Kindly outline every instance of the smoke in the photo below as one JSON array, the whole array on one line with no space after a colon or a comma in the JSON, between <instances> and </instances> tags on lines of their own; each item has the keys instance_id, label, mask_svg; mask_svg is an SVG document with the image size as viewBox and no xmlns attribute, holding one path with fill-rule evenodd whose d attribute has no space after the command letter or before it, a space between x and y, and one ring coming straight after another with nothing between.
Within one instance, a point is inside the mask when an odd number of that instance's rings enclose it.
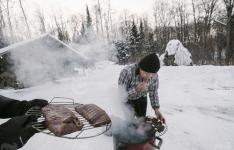
<instances>
[{"instance_id":1,"label":"smoke","mask_svg":"<svg viewBox=\"0 0 234 150\"><path fill-rule=\"evenodd\" d=\"M152 127L144 122L144 118L140 118L132 120L124 120L120 118L116 117L113 117L112 120L112 133L115 138L120 141L126 143L136 144L137 143L142 143L154 136L154 132L152 132Z\"/></svg>"},{"instance_id":2,"label":"smoke","mask_svg":"<svg viewBox=\"0 0 234 150\"><path fill-rule=\"evenodd\" d=\"M134 118L134 112L133 108L128 106L127 103L128 94L125 89L124 87L120 86L119 85L117 93L116 106L120 105L119 106L119 109L121 109L117 111L119 111L118 117L119 117L124 120L127 120L132 121ZM122 112L122 115L120 115L120 112ZM114 118L115 120L115 116L113 116Z\"/></svg>"},{"instance_id":3,"label":"smoke","mask_svg":"<svg viewBox=\"0 0 234 150\"><path fill-rule=\"evenodd\" d=\"M85 56L94 63L95 63L100 61L111 60L109 61L116 60L114 52L114 47L112 43L107 40L102 38L103 37L96 36L92 34L89 34L85 37L81 37L83 38L79 39L79 43L71 43L71 46L75 48L78 52Z\"/></svg>"},{"instance_id":4,"label":"smoke","mask_svg":"<svg viewBox=\"0 0 234 150\"><path fill-rule=\"evenodd\" d=\"M97 62L105 60L114 60L114 55L113 53L114 49L111 43L104 39L95 35L95 33L90 30L87 30L85 36L77 43L71 43L70 46L67 45L48 34L44 35L39 38L30 40L26 42L22 42L11 47L10 57L13 65L12 70L16 76L18 81L27 87L33 86L51 81L57 80L65 77L77 74L83 74L85 69L89 68Z\"/></svg>"},{"instance_id":5,"label":"smoke","mask_svg":"<svg viewBox=\"0 0 234 150\"><path fill-rule=\"evenodd\" d=\"M13 64L13 72L17 75L17 80L25 86L32 86L55 80L64 77L76 74L78 74L89 65L88 61L83 57L60 41L56 40L56 39L49 35L44 35L39 38L28 41L14 46L10 48L10 58Z\"/></svg>"},{"instance_id":6,"label":"smoke","mask_svg":"<svg viewBox=\"0 0 234 150\"><path fill-rule=\"evenodd\" d=\"M125 88L120 86L118 89L118 96L116 100L117 100L115 107L119 108L118 113L117 115L111 116L112 124L112 126L111 131L113 136L120 141L124 142L125 143L140 143L145 142L148 138L153 136L152 127L151 125L145 123L144 118L137 118L135 117L133 108L126 104L127 100L127 96L128 96L126 91ZM122 115L118 114L122 112L123 113Z\"/></svg>"}]
</instances>

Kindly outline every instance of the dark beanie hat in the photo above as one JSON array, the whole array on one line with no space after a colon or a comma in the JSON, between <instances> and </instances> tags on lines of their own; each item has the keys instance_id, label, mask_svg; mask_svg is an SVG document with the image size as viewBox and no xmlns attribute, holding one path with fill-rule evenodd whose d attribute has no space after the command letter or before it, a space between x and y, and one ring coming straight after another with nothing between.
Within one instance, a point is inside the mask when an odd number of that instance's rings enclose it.
<instances>
[{"instance_id":1,"label":"dark beanie hat","mask_svg":"<svg viewBox=\"0 0 234 150\"><path fill-rule=\"evenodd\" d=\"M146 56L142 59L141 59L139 63L139 67L146 72L153 73L157 73L160 68L160 62L158 57L155 53L151 53L153 54L150 54Z\"/></svg>"}]
</instances>

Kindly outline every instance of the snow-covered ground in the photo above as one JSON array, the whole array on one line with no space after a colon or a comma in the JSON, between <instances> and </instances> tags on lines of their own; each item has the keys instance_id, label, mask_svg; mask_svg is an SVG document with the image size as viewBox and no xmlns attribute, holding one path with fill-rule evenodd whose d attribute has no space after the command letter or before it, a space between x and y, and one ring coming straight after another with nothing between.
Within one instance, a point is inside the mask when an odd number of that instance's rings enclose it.
<instances>
[{"instance_id":1,"label":"snow-covered ground","mask_svg":"<svg viewBox=\"0 0 234 150\"><path fill-rule=\"evenodd\" d=\"M159 71L160 85L159 91L161 110L165 117L169 128L167 133L163 136L164 142L161 149L164 150L234 150L234 67L197 66L188 67L180 66L178 67L164 67ZM118 76L123 66L116 65L111 62L103 61L97 64L95 69L87 71L84 75L71 78L64 79L60 81L26 89L20 90L0 90L1 95L7 96L19 99L25 99L29 100L35 98L43 98L49 100L56 96L74 98L76 102L83 103L94 103L105 109L108 114L114 116L123 116L123 112L121 108L121 100L119 100L117 85ZM112 150L113 146L112 137L102 135L94 138L79 140L70 140L58 138L40 133L30 139L28 143L21 150L95 150L99 149L104 150ZM147 115L154 115L149 104ZM1 123L5 120L0 120Z\"/></svg>"}]
</instances>

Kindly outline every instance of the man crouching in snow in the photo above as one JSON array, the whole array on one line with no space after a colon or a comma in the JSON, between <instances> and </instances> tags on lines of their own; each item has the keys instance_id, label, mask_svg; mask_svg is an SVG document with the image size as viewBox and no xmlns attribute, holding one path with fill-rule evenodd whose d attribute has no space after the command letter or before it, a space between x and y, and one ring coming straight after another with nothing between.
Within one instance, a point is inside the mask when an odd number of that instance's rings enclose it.
<instances>
[{"instance_id":1,"label":"man crouching in snow","mask_svg":"<svg viewBox=\"0 0 234 150\"><path fill-rule=\"evenodd\" d=\"M146 116L147 102L147 93L149 93L149 97L151 102L151 105L155 112L156 117L162 122L165 123L165 119L159 110L160 104L159 106L158 89L159 82L157 73L160 68L160 62L158 56L154 53L149 55L148 55L141 60L138 64L133 64L126 67L121 71L118 83L120 87L124 88L126 91L128 95L127 99L127 105L134 109L134 113L135 111L135 116L139 117Z\"/></svg>"},{"instance_id":2,"label":"man crouching in snow","mask_svg":"<svg viewBox=\"0 0 234 150\"><path fill-rule=\"evenodd\" d=\"M2 96L0 94L0 118L11 118L6 122L0 125L0 150L15 150L21 148L34 134L38 132L37 130L32 127L32 122L33 122L37 121L37 117L32 115L25 115L26 112L31 108L36 106L41 108L48 104L49 103L45 100L40 99L36 99L28 101L20 101Z\"/></svg>"}]
</instances>

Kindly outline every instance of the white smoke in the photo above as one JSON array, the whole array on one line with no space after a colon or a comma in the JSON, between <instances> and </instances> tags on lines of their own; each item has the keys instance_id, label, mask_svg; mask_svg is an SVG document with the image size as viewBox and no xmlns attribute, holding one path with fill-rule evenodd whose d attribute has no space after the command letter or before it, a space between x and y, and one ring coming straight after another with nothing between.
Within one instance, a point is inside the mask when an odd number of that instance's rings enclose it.
<instances>
[{"instance_id":1,"label":"white smoke","mask_svg":"<svg viewBox=\"0 0 234 150\"><path fill-rule=\"evenodd\" d=\"M72 49L71 49L65 44L49 35L44 35L39 38L18 44L10 48L10 57L13 64L13 72L17 75L17 80L25 86L32 86L40 84L58 79L75 74L79 74L78 70L79 71L86 68L89 64L87 60Z\"/></svg>"},{"instance_id":2,"label":"white smoke","mask_svg":"<svg viewBox=\"0 0 234 150\"><path fill-rule=\"evenodd\" d=\"M115 138L122 142L127 143L135 144L138 143L142 143L149 139L150 138L154 137L154 133L150 124L146 124L144 121L144 118L140 118L133 120L124 120L121 118L115 117L117 118L112 118L112 133Z\"/></svg>"},{"instance_id":3,"label":"white smoke","mask_svg":"<svg viewBox=\"0 0 234 150\"><path fill-rule=\"evenodd\" d=\"M111 132L113 136L117 139L127 143L141 143L141 142L146 140L149 136L147 131L151 130L150 126L145 124L144 122L144 118L137 118L135 117L133 108L126 104L128 95L125 89L125 88L120 86L117 93L118 93L117 97L112 99L112 100L116 101L115 103L115 107L117 113L111 116L112 124Z\"/></svg>"},{"instance_id":4,"label":"white smoke","mask_svg":"<svg viewBox=\"0 0 234 150\"><path fill-rule=\"evenodd\" d=\"M114 50L114 46L107 40L97 36L93 37L93 34L92 37L89 37L88 40L89 41L76 43L75 42L71 43L71 46L78 50L79 53L85 56L94 63L101 61L109 60L113 60ZM85 39L84 38L83 37L81 41ZM87 38L87 37L85 38L86 40Z\"/></svg>"},{"instance_id":5,"label":"white smoke","mask_svg":"<svg viewBox=\"0 0 234 150\"><path fill-rule=\"evenodd\" d=\"M70 46L58 40L49 34L45 34L38 38L32 39L27 41L12 45L6 49L10 51L10 58L12 62L13 66L12 70L16 76L18 81L27 87L33 86L45 83L49 81L54 81L68 76L75 75L83 74L88 67L92 69L96 62L99 62L105 60L109 60L113 57L112 52L113 49L112 44L102 38L100 38L91 34L87 37L89 41L84 42L80 42L80 44L74 43L70 44Z\"/></svg>"}]
</instances>

